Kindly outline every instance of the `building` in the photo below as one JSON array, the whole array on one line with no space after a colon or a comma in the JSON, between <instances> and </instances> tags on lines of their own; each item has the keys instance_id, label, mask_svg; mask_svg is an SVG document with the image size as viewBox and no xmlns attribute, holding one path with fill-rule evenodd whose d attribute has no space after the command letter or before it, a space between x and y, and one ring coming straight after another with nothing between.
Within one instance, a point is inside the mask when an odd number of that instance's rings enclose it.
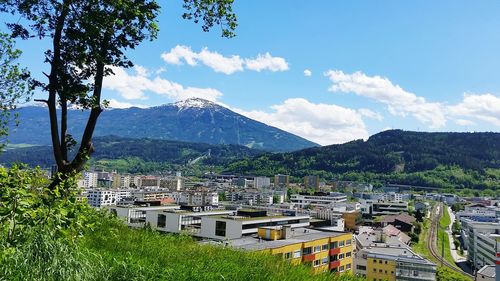
<instances>
[{"instance_id":1,"label":"building","mask_svg":"<svg viewBox=\"0 0 500 281\"><path fill-rule=\"evenodd\" d=\"M87 200L89 205L93 207L100 208L106 206L108 206L115 205L117 201L116 194L116 192L112 190L106 189L91 189L87 191Z\"/></svg>"},{"instance_id":2,"label":"building","mask_svg":"<svg viewBox=\"0 0 500 281\"><path fill-rule=\"evenodd\" d=\"M246 235L257 234L259 228L269 226L290 225L291 229L303 227L308 227L310 223L310 217L306 215L268 215L266 211L262 210L249 210L239 209L236 216L202 217L201 224L201 236L207 238L218 240L229 240L241 238L241 237Z\"/></svg>"},{"instance_id":3,"label":"building","mask_svg":"<svg viewBox=\"0 0 500 281\"><path fill-rule=\"evenodd\" d=\"M407 246L373 245L358 250L354 261L355 265L355 273L366 277L367 281L374 281L385 280L389 281L400 280L431 281L436 280L435 274L437 265L411 251Z\"/></svg>"},{"instance_id":4,"label":"building","mask_svg":"<svg viewBox=\"0 0 500 281\"><path fill-rule=\"evenodd\" d=\"M83 171L83 182L84 180L83 187L86 189L97 187L98 181L98 176L96 172L89 172L85 171L84 173Z\"/></svg>"},{"instance_id":5,"label":"building","mask_svg":"<svg viewBox=\"0 0 500 281\"><path fill-rule=\"evenodd\" d=\"M274 176L274 186L277 187L285 187L289 186L290 182L290 176L288 175L283 175L279 174Z\"/></svg>"},{"instance_id":6,"label":"building","mask_svg":"<svg viewBox=\"0 0 500 281\"><path fill-rule=\"evenodd\" d=\"M496 249L500 249L500 242L497 242L497 238L500 234L500 222L496 219L492 219L488 221L483 220L479 221L464 217L460 219L462 227L461 233L464 244L464 249L468 250L467 260L477 269L481 268L486 265L491 265L495 264L496 256Z\"/></svg>"},{"instance_id":7,"label":"building","mask_svg":"<svg viewBox=\"0 0 500 281\"><path fill-rule=\"evenodd\" d=\"M479 271L478 269L477 275L475 280L482 281L495 281L496 279L496 266L494 265L484 265Z\"/></svg>"},{"instance_id":8,"label":"building","mask_svg":"<svg viewBox=\"0 0 500 281\"><path fill-rule=\"evenodd\" d=\"M305 176L304 179L304 188L307 189L309 188L319 191L320 181L320 180L319 176Z\"/></svg>"},{"instance_id":9,"label":"building","mask_svg":"<svg viewBox=\"0 0 500 281\"><path fill-rule=\"evenodd\" d=\"M363 213L373 216L388 215L396 215L402 212L408 212L408 202L397 202L381 201L377 201L365 200L361 208Z\"/></svg>"},{"instance_id":10,"label":"building","mask_svg":"<svg viewBox=\"0 0 500 281\"><path fill-rule=\"evenodd\" d=\"M271 183L270 178L268 177L255 177L253 187L257 189L266 188L270 187Z\"/></svg>"},{"instance_id":11,"label":"building","mask_svg":"<svg viewBox=\"0 0 500 281\"><path fill-rule=\"evenodd\" d=\"M352 234L343 232L325 232L311 229L301 228L292 228L288 225L261 227L258 230L258 238L246 237L226 242L232 247L249 251L261 251L280 256L284 259L289 261L293 264L305 264L311 266L315 273L328 272L351 272L353 267L353 251Z\"/></svg>"},{"instance_id":12,"label":"building","mask_svg":"<svg viewBox=\"0 0 500 281\"><path fill-rule=\"evenodd\" d=\"M380 222L383 227L390 225L394 226L396 228L401 231L406 232L410 232L413 230L414 224L416 220L413 216L411 216L406 213L402 213L394 216L392 215L387 215L382 217Z\"/></svg>"},{"instance_id":13,"label":"building","mask_svg":"<svg viewBox=\"0 0 500 281\"><path fill-rule=\"evenodd\" d=\"M152 176L143 176L141 177L140 178L139 187L144 188L158 188L160 185L160 180L158 177Z\"/></svg>"},{"instance_id":14,"label":"building","mask_svg":"<svg viewBox=\"0 0 500 281\"><path fill-rule=\"evenodd\" d=\"M344 193L333 192L327 193L317 192L313 195L303 194L291 194L290 200L296 207L301 208L327 207L328 207L336 203L347 202L347 197Z\"/></svg>"}]
</instances>

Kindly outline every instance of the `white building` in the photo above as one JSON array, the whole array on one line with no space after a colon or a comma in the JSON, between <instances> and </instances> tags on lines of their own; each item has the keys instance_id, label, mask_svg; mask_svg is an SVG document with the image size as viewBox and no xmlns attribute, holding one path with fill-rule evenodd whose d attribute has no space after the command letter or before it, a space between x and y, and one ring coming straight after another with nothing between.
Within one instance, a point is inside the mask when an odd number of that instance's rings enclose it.
<instances>
[{"instance_id":1,"label":"white building","mask_svg":"<svg viewBox=\"0 0 500 281\"><path fill-rule=\"evenodd\" d=\"M468 250L468 255L467 257L469 262L478 269L486 265L491 265L495 264L496 254L496 249L500 249L500 244L496 241L500 234L500 222L496 221L487 222L481 221L475 221L468 218L461 218L461 222L462 228L461 232L464 243L464 248Z\"/></svg>"},{"instance_id":2,"label":"white building","mask_svg":"<svg viewBox=\"0 0 500 281\"><path fill-rule=\"evenodd\" d=\"M116 193L115 191L107 189L91 189L87 191L87 196L88 204L93 207L100 208L104 206L107 206L116 205L117 200Z\"/></svg>"},{"instance_id":3,"label":"white building","mask_svg":"<svg viewBox=\"0 0 500 281\"><path fill-rule=\"evenodd\" d=\"M98 174L95 172L89 172L85 171L84 173L83 171L83 186L85 189L97 187L98 178Z\"/></svg>"},{"instance_id":4,"label":"white building","mask_svg":"<svg viewBox=\"0 0 500 281\"><path fill-rule=\"evenodd\" d=\"M255 177L254 179L254 183L253 187L259 189L263 188L267 188L270 187L271 183L271 181L269 177Z\"/></svg>"},{"instance_id":5,"label":"white building","mask_svg":"<svg viewBox=\"0 0 500 281\"><path fill-rule=\"evenodd\" d=\"M315 195L295 194L291 195L290 199L293 204L299 208L316 207L327 207L333 204L347 201L347 197L345 194L334 192L322 194L316 193Z\"/></svg>"}]
</instances>

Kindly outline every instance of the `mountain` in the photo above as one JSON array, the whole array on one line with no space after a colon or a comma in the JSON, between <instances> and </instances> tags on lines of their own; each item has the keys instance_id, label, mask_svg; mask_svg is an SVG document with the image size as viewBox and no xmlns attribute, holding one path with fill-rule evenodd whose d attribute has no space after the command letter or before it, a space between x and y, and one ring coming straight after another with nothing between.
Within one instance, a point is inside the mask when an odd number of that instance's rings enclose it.
<instances>
[{"instance_id":1,"label":"mountain","mask_svg":"<svg viewBox=\"0 0 500 281\"><path fill-rule=\"evenodd\" d=\"M366 141L358 140L342 144L311 148L288 153L267 153L251 159L244 159L231 164L226 170L231 173L273 175L279 173L285 173L297 177L313 174L319 175L327 179L335 178L339 179L368 181L373 180L379 180L396 183L445 187L459 186L500 188L500 133L455 133L439 132L433 133L390 130L373 135Z\"/></svg>"},{"instance_id":2,"label":"mountain","mask_svg":"<svg viewBox=\"0 0 500 281\"><path fill-rule=\"evenodd\" d=\"M292 151L319 145L279 129L251 119L236 113L227 108L206 100L193 98L175 103L155 107L145 108L110 109L103 112L98 121L94 136L101 136L112 135L131 138L147 138L213 144L234 144L267 151ZM9 137L10 143L19 144L50 145L48 111L43 107L24 107L17 110L20 117L20 125L12 131ZM78 140L85 125L88 112L75 109L69 111L68 130Z\"/></svg>"},{"instance_id":3,"label":"mountain","mask_svg":"<svg viewBox=\"0 0 500 281\"><path fill-rule=\"evenodd\" d=\"M237 145L213 145L202 143L191 143L185 142L164 140L142 139L125 138L114 136L94 137L95 152L91 155L91 165L107 165L107 168L111 168L120 170L124 172L150 172L156 169L159 170L168 165L191 165L196 163L213 166L223 166L235 161L243 158L254 157L263 153L263 151ZM49 167L54 164L51 146L37 146L14 148L8 146L7 150L0 154L0 163L6 165L16 162L21 162L33 166Z\"/></svg>"}]
</instances>

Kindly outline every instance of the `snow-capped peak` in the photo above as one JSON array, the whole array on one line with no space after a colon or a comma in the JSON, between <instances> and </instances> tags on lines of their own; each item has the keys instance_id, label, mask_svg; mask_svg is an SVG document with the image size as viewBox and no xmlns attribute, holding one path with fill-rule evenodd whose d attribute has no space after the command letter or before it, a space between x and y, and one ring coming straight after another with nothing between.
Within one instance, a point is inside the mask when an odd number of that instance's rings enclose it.
<instances>
[{"instance_id":1,"label":"snow-capped peak","mask_svg":"<svg viewBox=\"0 0 500 281\"><path fill-rule=\"evenodd\" d=\"M176 105L179 109L192 108L210 108L215 107L218 105L213 102L204 99L198 98L191 98L189 99L184 100L174 103L175 107Z\"/></svg>"}]
</instances>

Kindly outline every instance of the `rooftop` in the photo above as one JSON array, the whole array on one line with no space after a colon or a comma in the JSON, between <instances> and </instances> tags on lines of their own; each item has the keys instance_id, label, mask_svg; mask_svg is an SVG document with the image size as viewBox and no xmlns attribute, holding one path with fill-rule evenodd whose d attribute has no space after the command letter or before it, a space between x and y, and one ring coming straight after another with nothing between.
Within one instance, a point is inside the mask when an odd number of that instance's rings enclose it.
<instances>
[{"instance_id":1,"label":"rooftop","mask_svg":"<svg viewBox=\"0 0 500 281\"><path fill-rule=\"evenodd\" d=\"M477 273L485 276L494 278L496 275L496 266L494 265L485 265L485 266L481 268Z\"/></svg>"},{"instance_id":2,"label":"rooftop","mask_svg":"<svg viewBox=\"0 0 500 281\"><path fill-rule=\"evenodd\" d=\"M229 241L230 245L236 248L253 251L259 250L270 249L301 243L322 239L333 237L337 237L342 235L349 234L346 232L328 232L320 231L312 229L300 228L296 228L291 230L291 237L287 239L275 240L265 240L254 237L245 237Z\"/></svg>"}]
</instances>

